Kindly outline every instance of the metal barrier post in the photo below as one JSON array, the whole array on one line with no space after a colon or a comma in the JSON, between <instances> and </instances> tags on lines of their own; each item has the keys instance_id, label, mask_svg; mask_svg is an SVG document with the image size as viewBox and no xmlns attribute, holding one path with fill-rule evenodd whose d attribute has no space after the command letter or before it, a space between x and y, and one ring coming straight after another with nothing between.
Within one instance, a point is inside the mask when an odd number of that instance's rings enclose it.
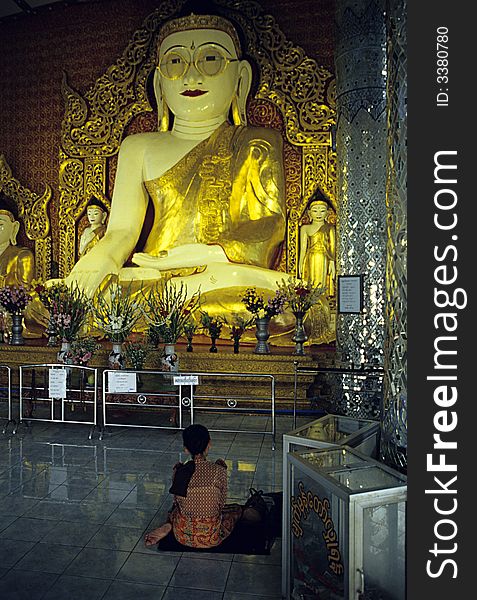
<instances>
[{"instance_id":1,"label":"metal barrier post","mask_svg":"<svg viewBox=\"0 0 477 600\"><path fill-rule=\"evenodd\" d=\"M11 378L11 368L6 365L0 365L0 370L5 370L7 375L7 392L8 414L7 421L3 429L3 434L7 433L8 426L11 422L13 426L13 433L15 433L15 427L16 421L12 417L13 412L12 407L12 401Z\"/></svg>"},{"instance_id":2,"label":"metal barrier post","mask_svg":"<svg viewBox=\"0 0 477 600\"><path fill-rule=\"evenodd\" d=\"M71 423L91 425L89 439L92 439L93 433L97 426L97 369L79 365L67 365L56 363L44 363L46 364L25 365L19 366L19 419L18 426L24 422L28 424L32 421L42 421L60 423ZM53 370L66 371L64 380L59 383L59 387L65 386L60 396L50 396L51 390L47 381L47 372L50 383ZM81 406L86 413L87 408L91 407L93 413L91 419L70 419L65 416L65 404L70 404L73 410L77 405ZM33 416L37 403L49 403L50 418L43 418ZM94 373L94 383L91 390L84 388L85 372ZM31 410L29 415L24 415L25 392L30 391ZM75 372L79 373L79 380L78 389L73 387L71 374ZM43 384L37 385L37 369L43 369ZM55 417L55 406L60 405L60 418ZM31 370L31 378L29 387L25 375Z\"/></svg>"}]
</instances>

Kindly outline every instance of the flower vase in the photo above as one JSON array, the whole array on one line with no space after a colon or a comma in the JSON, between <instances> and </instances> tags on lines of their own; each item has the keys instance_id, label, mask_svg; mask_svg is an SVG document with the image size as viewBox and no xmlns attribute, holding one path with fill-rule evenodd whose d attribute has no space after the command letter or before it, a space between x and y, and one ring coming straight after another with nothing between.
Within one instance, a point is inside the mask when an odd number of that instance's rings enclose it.
<instances>
[{"instance_id":1,"label":"flower vase","mask_svg":"<svg viewBox=\"0 0 477 600\"><path fill-rule=\"evenodd\" d=\"M234 338L233 341L233 352L234 354L238 354L239 352L240 338Z\"/></svg>"},{"instance_id":2,"label":"flower vase","mask_svg":"<svg viewBox=\"0 0 477 600\"><path fill-rule=\"evenodd\" d=\"M192 336L188 336L187 339L187 346L186 351L189 352L193 352L193 348L192 343L193 338Z\"/></svg>"},{"instance_id":3,"label":"flower vase","mask_svg":"<svg viewBox=\"0 0 477 600\"><path fill-rule=\"evenodd\" d=\"M12 323L12 330L10 340L10 345L24 345L25 343L22 333L23 327L23 314L11 313Z\"/></svg>"},{"instance_id":4,"label":"flower vase","mask_svg":"<svg viewBox=\"0 0 477 600\"><path fill-rule=\"evenodd\" d=\"M257 340L257 343L255 347L254 353L259 354L270 354L270 349L268 341L270 334L269 329L270 317L265 317L263 318L257 318L255 322L256 326L255 336Z\"/></svg>"},{"instance_id":5,"label":"flower vase","mask_svg":"<svg viewBox=\"0 0 477 600\"><path fill-rule=\"evenodd\" d=\"M169 372L177 372L179 369L179 363L178 356L175 350L175 344L165 344L161 359L162 370Z\"/></svg>"},{"instance_id":6,"label":"flower vase","mask_svg":"<svg viewBox=\"0 0 477 600\"><path fill-rule=\"evenodd\" d=\"M302 356L305 354L304 349L304 343L308 339L305 331L303 323L306 312L297 311L293 313L296 320L295 333L291 340L295 342L295 350L294 354Z\"/></svg>"},{"instance_id":7,"label":"flower vase","mask_svg":"<svg viewBox=\"0 0 477 600\"><path fill-rule=\"evenodd\" d=\"M123 347L122 343L114 342L112 344L112 349L108 357L108 368L115 370L121 370L125 368L125 356Z\"/></svg>"},{"instance_id":8,"label":"flower vase","mask_svg":"<svg viewBox=\"0 0 477 600\"><path fill-rule=\"evenodd\" d=\"M210 353L217 353L218 351L216 344L216 337L211 337L211 346L209 350Z\"/></svg>"},{"instance_id":9,"label":"flower vase","mask_svg":"<svg viewBox=\"0 0 477 600\"><path fill-rule=\"evenodd\" d=\"M71 341L62 341L60 349L57 353L57 362L61 364L71 364Z\"/></svg>"}]
</instances>

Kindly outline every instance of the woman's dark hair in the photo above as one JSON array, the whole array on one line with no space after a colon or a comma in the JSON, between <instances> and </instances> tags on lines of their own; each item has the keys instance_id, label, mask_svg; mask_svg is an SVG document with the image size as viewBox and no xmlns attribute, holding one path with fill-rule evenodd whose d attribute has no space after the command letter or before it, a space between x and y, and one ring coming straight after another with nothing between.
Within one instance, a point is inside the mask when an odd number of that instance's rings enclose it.
<instances>
[{"instance_id":1,"label":"woman's dark hair","mask_svg":"<svg viewBox=\"0 0 477 600\"><path fill-rule=\"evenodd\" d=\"M208 430L205 426L198 424L193 424L184 429L183 434L183 442L185 447L190 453L192 457L202 454L205 450L210 441L210 435Z\"/></svg>"},{"instance_id":2,"label":"woman's dark hair","mask_svg":"<svg viewBox=\"0 0 477 600\"><path fill-rule=\"evenodd\" d=\"M210 435L208 430L205 426L198 424L194 424L187 427L183 432L183 442L185 447L190 453L193 458L198 455L202 454L206 449L210 441ZM169 493L180 496L186 497L189 483L195 470L195 463L193 459L176 469L173 481Z\"/></svg>"}]
</instances>

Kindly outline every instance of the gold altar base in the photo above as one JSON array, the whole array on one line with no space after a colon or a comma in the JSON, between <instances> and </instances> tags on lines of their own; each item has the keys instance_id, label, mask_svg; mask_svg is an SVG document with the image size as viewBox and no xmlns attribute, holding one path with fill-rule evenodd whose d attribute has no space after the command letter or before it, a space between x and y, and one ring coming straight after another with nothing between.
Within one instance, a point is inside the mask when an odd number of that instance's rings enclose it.
<instances>
[{"instance_id":1,"label":"gold altar base","mask_svg":"<svg viewBox=\"0 0 477 600\"><path fill-rule=\"evenodd\" d=\"M269 375L275 376L275 391L276 411L293 409L294 383L294 360L301 366L315 367L320 366L330 366L334 359L336 349L332 346L313 346L306 348L305 356L292 355L293 348L287 348L271 346L271 353L267 355L254 354L255 344L241 343L239 354L234 354L232 343L221 339L217 343L218 353L209 353L210 339L199 337L197 343L194 337L193 352L186 352L186 343L179 343L175 346L179 359L180 371L195 373L227 373ZM0 345L0 363L12 367L13 386L18 383L18 373L16 367L28 364L43 364L56 363L59 347L48 347L45 340L27 340L25 346ZM201 393L223 396L227 394L237 394L237 382L232 375L228 381L222 377L218 380L208 379L207 385L201 385ZM242 378L240 382L240 395L263 397L270 393L270 384L252 380L246 384ZM310 403L306 396L307 389L313 384L314 375L307 377L302 375L299 379L297 410L310 409ZM109 342L102 342L101 348L88 365L102 370L108 368L108 356L112 346ZM160 365L161 348L152 352L145 364L145 368L161 370ZM259 400L252 404L257 407L266 400Z\"/></svg>"}]
</instances>

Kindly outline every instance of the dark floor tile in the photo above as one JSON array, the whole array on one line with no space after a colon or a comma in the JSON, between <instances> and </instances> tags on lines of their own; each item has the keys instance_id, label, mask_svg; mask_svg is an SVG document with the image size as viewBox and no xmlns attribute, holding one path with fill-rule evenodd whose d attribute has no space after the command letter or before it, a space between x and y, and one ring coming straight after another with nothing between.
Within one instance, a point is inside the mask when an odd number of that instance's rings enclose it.
<instances>
[{"instance_id":1,"label":"dark floor tile","mask_svg":"<svg viewBox=\"0 0 477 600\"><path fill-rule=\"evenodd\" d=\"M144 584L121 581L116 580L112 583L107 592L101 600L162 600L165 588L162 586L148 585ZM187 600L191 600L190 595Z\"/></svg>"},{"instance_id":2,"label":"dark floor tile","mask_svg":"<svg viewBox=\"0 0 477 600\"><path fill-rule=\"evenodd\" d=\"M63 521L54 525L56 526L43 538L42 542L56 544L71 546L85 546L102 525L95 523L87 523L67 522Z\"/></svg>"},{"instance_id":3,"label":"dark floor tile","mask_svg":"<svg viewBox=\"0 0 477 600\"><path fill-rule=\"evenodd\" d=\"M40 499L24 498L20 495L15 494L11 494L0 499L0 514L9 514L13 515L22 516L40 501L38 500Z\"/></svg>"},{"instance_id":4,"label":"dark floor tile","mask_svg":"<svg viewBox=\"0 0 477 600\"><path fill-rule=\"evenodd\" d=\"M46 500L51 499L55 501L60 501L64 502L69 501L80 502L84 499L94 490L96 486L89 484L73 484L65 483L57 487L46 496Z\"/></svg>"},{"instance_id":5,"label":"dark floor tile","mask_svg":"<svg viewBox=\"0 0 477 600\"><path fill-rule=\"evenodd\" d=\"M0 565L3 567L11 567L27 553L35 544L34 542L26 541L18 541L6 539L0 539Z\"/></svg>"},{"instance_id":6,"label":"dark floor tile","mask_svg":"<svg viewBox=\"0 0 477 600\"><path fill-rule=\"evenodd\" d=\"M103 502L119 505L131 492L128 490L123 490L114 488L100 487L95 487L84 499L84 503L95 502L99 503Z\"/></svg>"},{"instance_id":7,"label":"dark floor tile","mask_svg":"<svg viewBox=\"0 0 477 600\"><path fill-rule=\"evenodd\" d=\"M116 509L118 505L110 503L85 502L78 504L69 504L62 518L66 521L79 522L94 523L103 524Z\"/></svg>"},{"instance_id":8,"label":"dark floor tile","mask_svg":"<svg viewBox=\"0 0 477 600\"><path fill-rule=\"evenodd\" d=\"M215 561L204 559L191 559L183 555L174 573L170 582L170 587L179 587L197 590L209 590L221 592L225 589L227 578L230 568L230 562L224 561Z\"/></svg>"},{"instance_id":9,"label":"dark floor tile","mask_svg":"<svg viewBox=\"0 0 477 600\"><path fill-rule=\"evenodd\" d=\"M159 553L153 554L132 553L123 566L116 579L140 583L144 583L154 585L167 585L175 569L180 557L161 555Z\"/></svg>"},{"instance_id":10,"label":"dark floor tile","mask_svg":"<svg viewBox=\"0 0 477 600\"><path fill-rule=\"evenodd\" d=\"M97 600L101 599L111 582L111 580L105 579L96 579L85 577L79 577L62 575L54 584L41 600Z\"/></svg>"},{"instance_id":11,"label":"dark floor tile","mask_svg":"<svg viewBox=\"0 0 477 600\"><path fill-rule=\"evenodd\" d=\"M18 517L14 515L2 514L0 514L0 532L2 531L12 524Z\"/></svg>"},{"instance_id":12,"label":"dark floor tile","mask_svg":"<svg viewBox=\"0 0 477 600\"><path fill-rule=\"evenodd\" d=\"M54 583L58 576L54 574L46 573L23 571L20 578L18 571L11 570L0 579L0 598L3 600L40 600L48 590Z\"/></svg>"},{"instance_id":13,"label":"dark floor tile","mask_svg":"<svg viewBox=\"0 0 477 600\"><path fill-rule=\"evenodd\" d=\"M281 569L279 565L266 565L232 562L230 572L226 588L226 592L235 592L253 594L265 598L269 596L278 596L281 592Z\"/></svg>"},{"instance_id":14,"label":"dark floor tile","mask_svg":"<svg viewBox=\"0 0 477 600\"><path fill-rule=\"evenodd\" d=\"M128 552L91 548L83 548L66 570L65 574L75 576L93 577L104 579L113 579L120 570L128 556Z\"/></svg>"},{"instance_id":15,"label":"dark floor tile","mask_svg":"<svg viewBox=\"0 0 477 600\"><path fill-rule=\"evenodd\" d=\"M137 528L145 528L154 516L156 509L135 509L124 507L121 505L110 515L106 522L110 526Z\"/></svg>"},{"instance_id":16,"label":"dark floor tile","mask_svg":"<svg viewBox=\"0 0 477 600\"><path fill-rule=\"evenodd\" d=\"M61 574L82 549L79 547L67 546L54 544L38 543L19 561L12 567L17 570L34 571L40 571L40 572Z\"/></svg>"},{"instance_id":17,"label":"dark floor tile","mask_svg":"<svg viewBox=\"0 0 477 600\"><path fill-rule=\"evenodd\" d=\"M223 600L263 600L263 596L254 594L244 594L236 592L225 592L223 596ZM277 595L267 595L266 598L268 600L282 600L282 596L281 593Z\"/></svg>"},{"instance_id":18,"label":"dark floor tile","mask_svg":"<svg viewBox=\"0 0 477 600\"><path fill-rule=\"evenodd\" d=\"M26 517L20 517L0 533L0 538L16 540L33 541L39 541L54 527L55 523L49 520L28 518Z\"/></svg>"},{"instance_id":19,"label":"dark floor tile","mask_svg":"<svg viewBox=\"0 0 477 600\"><path fill-rule=\"evenodd\" d=\"M271 550L270 555L252 555L238 554L234 555L233 560L234 562L243 563L261 564L270 565L281 565L282 555L282 550L281 539L275 541Z\"/></svg>"},{"instance_id":20,"label":"dark floor tile","mask_svg":"<svg viewBox=\"0 0 477 600\"><path fill-rule=\"evenodd\" d=\"M204 590L194 589L193 591L190 589L174 587L168 587L164 595L161 600L222 600L222 592L217 592L208 590Z\"/></svg>"},{"instance_id":21,"label":"dark floor tile","mask_svg":"<svg viewBox=\"0 0 477 600\"><path fill-rule=\"evenodd\" d=\"M139 540L143 538L143 528L137 529L122 527L113 527L105 523L99 530L90 540L87 545L88 547L104 549L108 549L130 551L135 547Z\"/></svg>"}]
</instances>

